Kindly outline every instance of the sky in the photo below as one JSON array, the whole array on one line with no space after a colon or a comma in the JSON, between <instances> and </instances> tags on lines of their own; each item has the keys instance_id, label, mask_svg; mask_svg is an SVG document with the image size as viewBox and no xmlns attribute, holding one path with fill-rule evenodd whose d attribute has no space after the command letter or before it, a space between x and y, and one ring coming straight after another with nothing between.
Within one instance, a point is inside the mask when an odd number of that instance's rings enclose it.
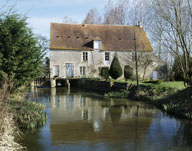
<instances>
[{"instance_id":1,"label":"sky","mask_svg":"<svg viewBox=\"0 0 192 151\"><path fill-rule=\"evenodd\" d=\"M49 39L50 33L50 23L53 22L62 23L64 17L67 16L71 18L81 24L86 15L88 11L92 8L97 8L100 14L102 15L104 10L104 6L107 4L108 0L9 0L9 1L5 8L9 6L13 6L17 13L25 16L28 17L27 21L35 34L41 35L47 37L47 39ZM0 0L0 8L4 5L7 0ZM118 0L112 0L115 2Z\"/></svg>"}]
</instances>

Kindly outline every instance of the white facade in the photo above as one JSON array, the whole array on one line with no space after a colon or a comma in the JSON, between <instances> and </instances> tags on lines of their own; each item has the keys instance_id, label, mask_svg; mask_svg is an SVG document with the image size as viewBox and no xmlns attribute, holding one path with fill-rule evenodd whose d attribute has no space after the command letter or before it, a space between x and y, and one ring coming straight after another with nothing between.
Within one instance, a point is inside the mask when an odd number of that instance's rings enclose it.
<instances>
[{"instance_id":1,"label":"white facade","mask_svg":"<svg viewBox=\"0 0 192 151\"><path fill-rule=\"evenodd\" d=\"M91 51L71 50L50 50L50 74L51 78L57 77L58 78L67 78L92 77L99 77L99 68L104 67L110 67L112 61L115 54L116 53L120 62L123 71L126 64L132 65L133 69L135 68L135 65L133 61L134 57L132 52L114 51L108 51L96 50L98 49ZM152 65L148 67L145 76L147 78L153 79L153 72L156 67ZM143 69L139 67L139 74L141 78L143 75ZM123 79L123 75L122 73L122 77ZM154 79L158 79L157 77Z\"/></svg>"},{"instance_id":2,"label":"white facade","mask_svg":"<svg viewBox=\"0 0 192 151\"><path fill-rule=\"evenodd\" d=\"M50 50L50 62L51 78L56 77L62 78L73 77L99 77L99 68L104 67L110 67L110 65L112 61L115 54L116 53L120 62L122 69L124 69L124 65L129 64L132 53L130 52L112 52L99 50L95 49L97 50L90 51L70 50ZM87 52L87 57L86 55Z\"/></svg>"}]
</instances>

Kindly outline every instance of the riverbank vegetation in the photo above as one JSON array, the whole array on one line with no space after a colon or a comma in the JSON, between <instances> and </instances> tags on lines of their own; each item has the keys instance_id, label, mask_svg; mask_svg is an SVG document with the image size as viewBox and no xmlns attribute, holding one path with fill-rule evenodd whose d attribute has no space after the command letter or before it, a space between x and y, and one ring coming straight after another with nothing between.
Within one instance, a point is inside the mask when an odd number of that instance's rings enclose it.
<instances>
[{"instance_id":1,"label":"riverbank vegetation","mask_svg":"<svg viewBox=\"0 0 192 151\"><path fill-rule=\"evenodd\" d=\"M47 120L47 114L42 111L45 109L45 106L41 104L35 102L31 102L16 100L10 100L9 108L10 110L13 114L14 119L16 123L20 130L33 130L33 129L42 127L46 122Z\"/></svg>"},{"instance_id":2,"label":"riverbank vegetation","mask_svg":"<svg viewBox=\"0 0 192 151\"><path fill-rule=\"evenodd\" d=\"M15 151L26 149L21 146L17 144L15 138L19 136L19 134L22 130L31 129L37 128L45 124L46 119L46 115L43 111L45 107L37 103L32 103L24 101L23 97L25 97L26 88L31 82L42 74L43 70L43 65L44 53L42 50L42 44L37 37L33 34L26 21L26 18L14 13L10 12L7 14L0 16L0 34L1 32L0 41L0 150L4 151L5 150ZM25 90L20 91L23 86Z\"/></svg>"},{"instance_id":3,"label":"riverbank vegetation","mask_svg":"<svg viewBox=\"0 0 192 151\"><path fill-rule=\"evenodd\" d=\"M5 77L4 80L0 82L0 151L8 151L6 150L13 151L17 151L24 150L24 149L20 144L16 143L15 138L19 136L20 132L15 125L13 114L11 111L10 113L8 108L9 106L9 98L10 94L8 90L8 86L7 82Z\"/></svg>"},{"instance_id":4,"label":"riverbank vegetation","mask_svg":"<svg viewBox=\"0 0 192 151\"><path fill-rule=\"evenodd\" d=\"M21 133L25 130L32 130L36 128L38 128L42 126L46 123L47 119L47 113L43 112L45 106L41 104L33 102L28 102L24 101L24 97L23 97L26 91L22 90L17 90L17 92L11 93L10 94L9 87L9 86L6 80L6 78L4 78L5 80L0 82L0 151L7 151L5 150L14 151L18 151L25 150L27 149L16 142L20 139L22 139Z\"/></svg>"},{"instance_id":5,"label":"riverbank vegetation","mask_svg":"<svg viewBox=\"0 0 192 151\"><path fill-rule=\"evenodd\" d=\"M188 119L192 119L192 102L191 104L192 96L192 88L190 87L185 88L183 82L164 82L162 83L157 84L151 83L145 83L140 85L138 91L136 85L134 84L132 88L128 90L123 90L111 92L105 94L105 97L116 98L127 98L131 99L144 101L148 103L152 104L166 112L170 114L176 115L176 116Z\"/></svg>"}]
</instances>

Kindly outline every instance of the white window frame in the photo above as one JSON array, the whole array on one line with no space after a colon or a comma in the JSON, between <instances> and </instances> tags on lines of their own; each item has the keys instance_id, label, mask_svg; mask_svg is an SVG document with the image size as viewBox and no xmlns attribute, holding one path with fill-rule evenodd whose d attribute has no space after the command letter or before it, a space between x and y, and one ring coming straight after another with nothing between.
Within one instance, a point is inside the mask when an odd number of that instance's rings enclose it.
<instances>
[{"instance_id":1,"label":"white window frame","mask_svg":"<svg viewBox=\"0 0 192 151\"><path fill-rule=\"evenodd\" d=\"M83 58L82 56L83 60L84 61L88 61L88 52L83 52Z\"/></svg>"},{"instance_id":2,"label":"white window frame","mask_svg":"<svg viewBox=\"0 0 192 151\"><path fill-rule=\"evenodd\" d=\"M94 49L99 50L101 49L101 40L94 40Z\"/></svg>"},{"instance_id":3,"label":"white window frame","mask_svg":"<svg viewBox=\"0 0 192 151\"><path fill-rule=\"evenodd\" d=\"M80 76L86 76L86 66L80 66Z\"/></svg>"},{"instance_id":4,"label":"white window frame","mask_svg":"<svg viewBox=\"0 0 192 151\"><path fill-rule=\"evenodd\" d=\"M59 65L53 65L53 77L59 77L60 71L60 69ZM56 74L56 66L58 70Z\"/></svg>"}]
</instances>

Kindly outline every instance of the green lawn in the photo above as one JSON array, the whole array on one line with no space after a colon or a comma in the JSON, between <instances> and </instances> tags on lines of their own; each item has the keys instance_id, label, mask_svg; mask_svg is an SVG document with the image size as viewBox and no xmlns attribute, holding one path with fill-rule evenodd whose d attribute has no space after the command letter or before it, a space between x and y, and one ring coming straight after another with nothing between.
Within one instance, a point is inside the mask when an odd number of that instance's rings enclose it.
<instances>
[{"instance_id":1,"label":"green lawn","mask_svg":"<svg viewBox=\"0 0 192 151\"><path fill-rule=\"evenodd\" d=\"M163 82L159 85L165 87L169 87L173 88L182 89L187 88L184 86L184 82L182 81L173 81L169 82Z\"/></svg>"},{"instance_id":2,"label":"green lawn","mask_svg":"<svg viewBox=\"0 0 192 151\"><path fill-rule=\"evenodd\" d=\"M174 88L182 90L182 89L186 88L184 85L183 81L174 81L166 82L162 82L159 84L145 83L141 81L139 81L140 86L141 85L150 86L165 87ZM130 80L126 81L122 80L114 80L114 82L124 82L133 83L131 84L136 85L136 81L132 81Z\"/></svg>"},{"instance_id":3,"label":"green lawn","mask_svg":"<svg viewBox=\"0 0 192 151\"><path fill-rule=\"evenodd\" d=\"M139 85L152 86L158 87L162 87L175 88L181 90L187 87L184 86L184 82L182 81L177 81L161 82L160 84L146 83L142 82L144 81L139 81ZM136 85L136 81L128 80L129 81L121 80L116 80L110 79L114 82L118 82L125 83L123 82L132 83L134 85ZM94 80L99 81L97 80L102 81L106 81L105 79L101 78L90 78L90 80Z\"/></svg>"}]
</instances>

